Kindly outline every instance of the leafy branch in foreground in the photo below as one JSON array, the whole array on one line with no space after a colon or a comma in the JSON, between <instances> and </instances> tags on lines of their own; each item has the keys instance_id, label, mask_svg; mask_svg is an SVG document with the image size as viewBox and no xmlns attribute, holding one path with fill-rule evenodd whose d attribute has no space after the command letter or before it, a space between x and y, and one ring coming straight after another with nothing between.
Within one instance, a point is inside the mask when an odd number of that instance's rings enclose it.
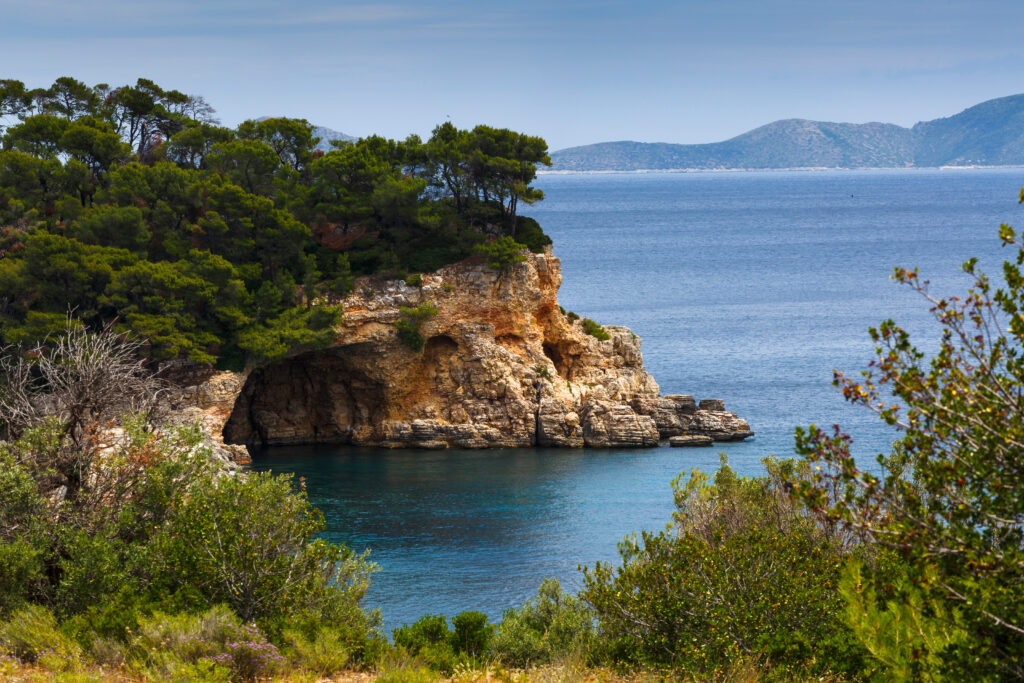
<instances>
[{"instance_id":1,"label":"leafy branch in foreground","mask_svg":"<svg viewBox=\"0 0 1024 683\"><path fill-rule=\"evenodd\" d=\"M1024 509L1024 274L1024 245L1009 225L1000 226L1002 243L1017 248L1016 258L1003 264L1004 288L994 288L989 278L977 270L974 258L962 267L975 281L965 297L935 298L916 270L897 269L893 278L923 295L942 330L940 347L931 360L911 343L908 333L889 319L871 332L877 355L859 380L836 372L835 383L849 402L867 407L904 432L889 454L878 455L876 468L860 468L850 453L850 438L837 428L831 435L816 427L797 431L797 448L815 467L813 478L794 486L794 492L821 515L892 551L908 565L906 571L920 595L924 615L958 621L968 635L938 652L944 672L954 677L1024 677Z\"/></svg>"}]
</instances>

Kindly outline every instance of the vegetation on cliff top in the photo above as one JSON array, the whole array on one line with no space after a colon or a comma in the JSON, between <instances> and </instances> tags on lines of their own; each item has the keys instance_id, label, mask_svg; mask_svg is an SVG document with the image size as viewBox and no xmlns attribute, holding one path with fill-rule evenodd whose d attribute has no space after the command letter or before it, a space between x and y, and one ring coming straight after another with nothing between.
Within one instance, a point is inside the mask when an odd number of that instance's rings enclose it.
<instances>
[{"instance_id":1,"label":"vegetation on cliff top","mask_svg":"<svg viewBox=\"0 0 1024 683\"><path fill-rule=\"evenodd\" d=\"M414 135L401 142L374 136L354 141L336 141L327 153L318 148L313 126L303 120L276 118L245 121L233 130L220 126L204 98L162 88L146 78L122 87L93 86L63 76L46 89L28 89L19 80L0 80L0 334L4 342L33 342L61 328L68 309L92 330L112 321L147 340L146 355L156 360L182 357L234 368L328 343L341 310L321 303L319 294L348 292L353 274L427 272L464 258L492 235L506 235L538 252L549 240L536 222L518 215L521 208L544 197L532 184L538 164L550 163L544 139L486 126L463 131L448 123L437 126L426 142Z\"/></svg>"}]
</instances>

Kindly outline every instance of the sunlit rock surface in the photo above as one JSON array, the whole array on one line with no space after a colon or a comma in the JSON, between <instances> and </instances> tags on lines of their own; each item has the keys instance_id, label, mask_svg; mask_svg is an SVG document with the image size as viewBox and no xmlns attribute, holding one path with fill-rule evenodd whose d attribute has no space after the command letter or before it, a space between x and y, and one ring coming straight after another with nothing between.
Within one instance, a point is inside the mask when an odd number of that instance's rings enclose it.
<instances>
[{"instance_id":1,"label":"sunlit rock surface","mask_svg":"<svg viewBox=\"0 0 1024 683\"><path fill-rule=\"evenodd\" d=\"M750 427L715 400L696 402L691 396L660 396L658 385L643 367L640 339L624 327L605 325L610 338L604 342L585 333L579 321L570 322L558 307L557 292L561 282L560 261L549 252L534 255L501 275L473 258L422 277L422 286L410 286L399 280L357 279L355 292L342 301L345 313L335 344L328 349L297 355L261 368L239 373L195 370L177 373L178 392L175 407L180 417L199 422L209 435L243 458L240 446L327 443L438 449L541 446L564 447L637 447L657 445L660 439L686 434L705 435L721 441L750 437ZM429 301L439 312L420 327L426 344L419 353L399 341L395 326L401 306L414 307Z\"/></svg>"}]
</instances>

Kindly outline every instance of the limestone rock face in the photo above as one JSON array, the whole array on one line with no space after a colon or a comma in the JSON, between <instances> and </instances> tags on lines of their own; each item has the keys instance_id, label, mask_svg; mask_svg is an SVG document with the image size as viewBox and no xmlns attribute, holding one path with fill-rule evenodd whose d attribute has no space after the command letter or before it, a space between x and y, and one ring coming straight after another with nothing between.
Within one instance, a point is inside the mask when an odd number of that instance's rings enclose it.
<instances>
[{"instance_id":1,"label":"limestone rock face","mask_svg":"<svg viewBox=\"0 0 1024 683\"><path fill-rule=\"evenodd\" d=\"M600 401L588 401L584 407L584 420L583 425L584 445L590 447L632 447L657 446L659 439L659 433L653 417L639 415L626 404Z\"/></svg>"},{"instance_id":2,"label":"limestone rock face","mask_svg":"<svg viewBox=\"0 0 1024 683\"><path fill-rule=\"evenodd\" d=\"M560 262L549 250L499 273L471 259L422 276L421 286L410 286L399 280L357 279L355 292L342 301L345 316L331 348L295 356L245 373L214 372L182 378L175 408L184 419L198 419L209 434L228 448L234 445L341 443L389 447L464 448L545 446L562 447L649 447L672 435L699 433L726 440L750 435L749 426L718 403L697 403L689 396L660 396L658 385L643 367L640 339L624 327L605 325L610 338L604 342L586 334L578 321L572 322L561 312L556 295L561 282ZM418 353L399 340L395 324L402 308L429 302L439 311L419 328L426 343Z\"/></svg>"},{"instance_id":3,"label":"limestone rock face","mask_svg":"<svg viewBox=\"0 0 1024 683\"><path fill-rule=\"evenodd\" d=\"M722 399L705 399L700 402L699 407L692 396L684 395L668 395L662 398L650 399L634 399L631 403L632 408L639 414L653 417L662 438L669 438L682 435L704 435L712 437L716 441L737 441L753 436L748 423L725 409Z\"/></svg>"}]
</instances>

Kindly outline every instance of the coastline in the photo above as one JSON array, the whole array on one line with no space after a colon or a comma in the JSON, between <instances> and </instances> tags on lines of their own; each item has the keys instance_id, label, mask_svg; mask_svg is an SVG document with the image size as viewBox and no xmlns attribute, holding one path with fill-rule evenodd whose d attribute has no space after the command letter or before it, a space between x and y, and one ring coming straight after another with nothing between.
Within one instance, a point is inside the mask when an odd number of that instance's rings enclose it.
<instances>
[{"instance_id":1,"label":"coastline","mask_svg":"<svg viewBox=\"0 0 1024 683\"><path fill-rule=\"evenodd\" d=\"M796 167L774 168L717 168L711 169L701 168L659 169L603 170L538 170L536 175L597 175L620 174L670 174L693 173L757 173L800 172L851 171L959 171L1024 168L1024 164L1012 164L1008 165L929 166L869 167Z\"/></svg>"}]
</instances>

